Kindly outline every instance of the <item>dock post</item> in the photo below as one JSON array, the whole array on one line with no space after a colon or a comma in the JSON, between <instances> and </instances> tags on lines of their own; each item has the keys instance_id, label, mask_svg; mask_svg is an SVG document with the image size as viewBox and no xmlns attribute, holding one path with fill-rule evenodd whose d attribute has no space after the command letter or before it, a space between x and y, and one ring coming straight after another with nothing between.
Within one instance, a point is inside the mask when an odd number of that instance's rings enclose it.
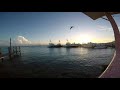
<instances>
[{"instance_id":1,"label":"dock post","mask_svg":"<svg viewBox=\"0 0 120 90\"><path fill-rule=\"evenodd\" d=\"M19 51L21 57L21 49L19 45Z\"/></svg>"},{"instance_id":2,"label":"dock post","mask_svg":"<svg viewBox=\"0 0 120 90\"><path fill-rule=\"evenodd\" d=\"M0 57L3 63L2 53L1 48L0 49Z\"/></svg>"},{"instance_id":3,"label":"dock post","mask_svg":"<svg viewBox=\"0 0 120 90\"><path fill-rule=\"evenodd\" d=\"M14 45L13 47L13 55L14 57L15 50L14 49Z\"/></svg>"},{"instance_id":4,"label":"dock post","mask_svg":"<svg viewBox=\"0 0 120 90\"><path fill-rule=\"evenodd\" d=\"M11 47L11 37L10 39L10 49Z\"/></svg>"},{"instance_id":5,"label":"dock post","mask_svg":"<svg viewBox=\"0 0 120 90\"><path fill-rule=\"evenodd\" d=\"M10 47L8 47L9 57L10 61L12 57L11 56L11 37L10 40Z\"/></svg>"},{"instance_id":6,"label":"dock post","mask_svg":"<svg viewBox=\"0 0 120 90\"><path fill-rule=\"evenodd\" d=\"M18 55L17 50L17 45L16 48L16 55Z\"/></svg>"},{"instance_id":7,"label":"dock post","mask_svg":"<svg viewBox=\"0 0 120 90\"><path fill-rule=\"evenodd\" d=\"M2 56L1 47L0 50L0 59Z\"/></svg>"},{"instance_id":8,"label":"dock post","mask_svg":"<svg viewBox=\"0 0 120 90\"><path fill-rule=\"evenodd\" d=\"M8 47L9 57L10 61L12 57L11 56L11 49L12 48Z\"/></svg>"}]
</instances>

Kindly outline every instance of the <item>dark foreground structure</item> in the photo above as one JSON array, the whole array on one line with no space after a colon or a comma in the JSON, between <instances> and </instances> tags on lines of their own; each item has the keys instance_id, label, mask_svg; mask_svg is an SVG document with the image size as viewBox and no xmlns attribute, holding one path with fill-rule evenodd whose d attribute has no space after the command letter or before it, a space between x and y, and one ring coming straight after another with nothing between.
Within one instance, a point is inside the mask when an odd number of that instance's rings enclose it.
<instances>
[{"instance_id":1,"label":"dark foreground structure","mask_svg":"<svg viewBox=\"0 0 120 90\"><path fill-rule=\"evenodd\" d=\"M120 13L120 12L84 12L84 14L85 14L94 20L95 20L102 17L102 16L106 16L107 18L108 19L104 18L102 19L104 19L108 21L109 21L112 26L114 32L115 42L115 50L116 50L114 54L114 56L112 60L106 69L99 77L100 78L120 78L120 33L117 25L113 17L112 16L113 14L117 14Z\"/></svg>"}]
</instances>

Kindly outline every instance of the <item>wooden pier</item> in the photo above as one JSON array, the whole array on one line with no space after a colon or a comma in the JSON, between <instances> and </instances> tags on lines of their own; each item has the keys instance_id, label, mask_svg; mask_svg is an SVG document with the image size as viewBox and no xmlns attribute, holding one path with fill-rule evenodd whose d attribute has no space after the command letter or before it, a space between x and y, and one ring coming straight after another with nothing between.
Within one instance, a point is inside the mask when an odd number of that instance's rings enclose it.
<instances>
[{"instance_id":1,"label":"wooden pier","mask_svg":"<svg viewBox=\"0 0 120 90\"><path fill-rule=\"evenodd\" d=\"M8 53L3 54L2 52L2 48L0 48L0 60L2 60L2 63L4 59L9 59L10 60L16 57L21 56L21 47L19 46L11 46L11 37L10 40L10 47L8 47Z\"/></svg>"},{"instance_id":2,"label":"wooden pier","mask_svg":"<svg viewBox=\"0 0 120 90\"><path fill-rule=\"evenodd\" d=\"M10 60L14 58L15 57L21 56L21 47L19 46L15 46L11 47L8 47L8 53L3 54L0 47L0 60L4 61L2 60L6 59L9 59Z\"/></svg>"}]
</instances>

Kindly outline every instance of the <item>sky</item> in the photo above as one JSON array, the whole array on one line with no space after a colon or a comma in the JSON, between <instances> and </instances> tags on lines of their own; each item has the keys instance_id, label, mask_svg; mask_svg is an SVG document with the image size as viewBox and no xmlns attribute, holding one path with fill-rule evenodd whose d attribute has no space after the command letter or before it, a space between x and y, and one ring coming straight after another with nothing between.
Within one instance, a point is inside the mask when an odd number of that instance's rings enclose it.
<instances>
[{"instance_id":1,"label":"sky","mask_svg":"<svg viewBox=\"0 0 120 90\"><path fill-rule=\"evenodd\" d=\"M0 12L0 45L9 45L9 40L11 36L12 42L12 44L16 44L14 45L21 44L27 44L34 45L39 44L37 45L49 44L50 39L54 44L57 44L60 39L61 44L65 44L67 39L70 43L86 43L91 42L98 43L102 43L114 41L114 36L112 28L109 22L101 18L100 18L96 20L92 20L92 19L81 12ZM120 26L120 14L117 14L113 16L119 28ZM70 29L71 26L74 26L71 30Z\"/></svg>"}]
</instances>

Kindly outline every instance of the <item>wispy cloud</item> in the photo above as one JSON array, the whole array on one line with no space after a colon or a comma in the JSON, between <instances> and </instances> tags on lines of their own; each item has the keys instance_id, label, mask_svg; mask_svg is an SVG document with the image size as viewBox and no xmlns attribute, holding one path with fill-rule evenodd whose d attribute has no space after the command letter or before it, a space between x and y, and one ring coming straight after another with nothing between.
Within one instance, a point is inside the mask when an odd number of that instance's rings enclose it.
<instances>
[{"instance_id":1,"label":"wispy cloud","mask_svg":"<svg viewBox=\"0 0 120 90\"><path fill-rule=\"evenodd\" d=\"M112 27L108 27L99 25L97 26L99 30L104 31L112 32L113 30L113 28ZM120 31L120 26L118 26L118 27Z\"/></svg>"},{"instance_id":2,"label":"wispy cloud","mask_svg":"<svg viewBox=\"0 0 120 90\"><path fill-rule=\"evenodd\" d=\"M107 31L111 32L112 30L113 29L105 26L104 26L99 25L97 26L99 30L103 31Z\"/></svg>"}]
</instances>

